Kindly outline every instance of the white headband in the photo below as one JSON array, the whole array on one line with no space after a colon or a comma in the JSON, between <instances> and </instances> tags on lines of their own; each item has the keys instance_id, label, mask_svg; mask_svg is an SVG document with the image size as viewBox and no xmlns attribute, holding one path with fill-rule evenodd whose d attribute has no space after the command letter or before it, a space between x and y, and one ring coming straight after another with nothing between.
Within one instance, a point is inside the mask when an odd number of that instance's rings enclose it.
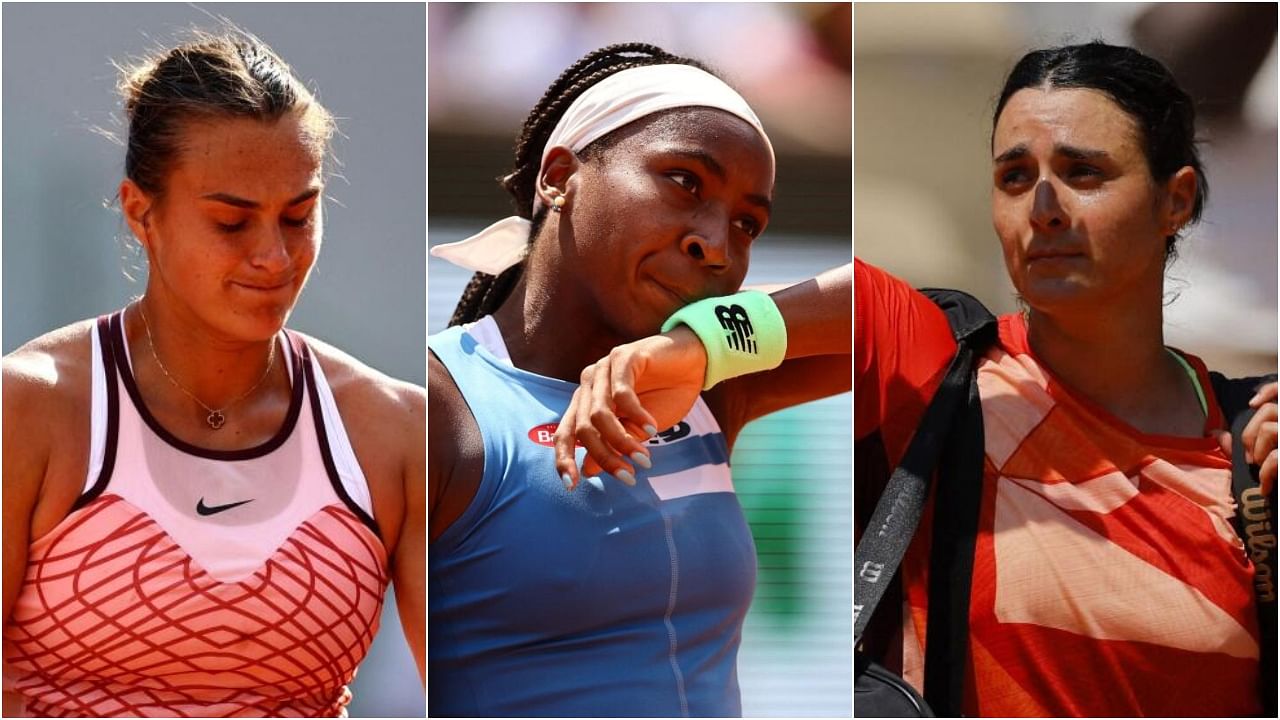
<instances>
[{"instance_id":1,"label":"white headband","mask_svg":"<svg viewBox=\"0 0 1280 720\"><path fill-rule=\"evenodd\" d=\"M551 134L543 150L541 161L545 161L552 148L562 145L577 153L598 139L629 123L660 111L678 107L709 107L726 111L746 121L761 134L773 160L773 148L757 116L739 94L715 76L690 65L664 64L630 69L619 72L590 87L571 104ZM512 215L461 241L437 246L430 253L466 269L496 275L522 260L528 245L531 221ZM532 215L545 205L535 192Z\"/></svg>"}]
</instances>

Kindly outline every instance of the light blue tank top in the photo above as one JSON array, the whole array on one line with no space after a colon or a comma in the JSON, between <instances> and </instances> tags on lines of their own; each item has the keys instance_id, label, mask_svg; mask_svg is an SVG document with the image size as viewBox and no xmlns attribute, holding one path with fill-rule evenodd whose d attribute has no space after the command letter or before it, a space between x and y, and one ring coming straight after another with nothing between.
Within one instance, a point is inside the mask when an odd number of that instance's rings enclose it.
<instances>
[{"instance_id":1,"label":"light blue tank top","mask_svg":"<svg viewBox=\"0 0 1280 720\"><path fill-rule=\"evenodd\" d=\"M472 504L429 548L429 716L738 716L742 712L735 664L742 626L754 589L757 568L754 544L729 476L727 442L701 397L684 421L650 441L652 470L638 468L635 488L606 475L568 493L556 473L550 438L577 385L512 368L491 317L466 330L457 326L429 338L429 347L448 370L481 429L485 454L483 477Z\"/></svg>"}]
</instances>

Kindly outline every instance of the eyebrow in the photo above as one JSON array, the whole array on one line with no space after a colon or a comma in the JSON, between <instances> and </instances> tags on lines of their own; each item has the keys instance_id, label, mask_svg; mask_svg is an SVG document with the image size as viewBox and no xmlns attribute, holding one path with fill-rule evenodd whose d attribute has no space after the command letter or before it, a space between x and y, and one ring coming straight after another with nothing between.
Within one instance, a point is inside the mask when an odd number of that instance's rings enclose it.
<instances>
[{"instance_id":1,"label":"eyebrow","mask_svg":"<svg viewBox=\"0 0 1280 720\"><path fill-rule=\"evenodd\" d=\"M1103 150L1093 149L1086 149L1064 144L1054 144L1054 153L1078 160L1084 160L1109 157L1109 153ZM993 159L994 165L1020 159L1027 156L1030 151L1026 144L1018 144Z\"/></svg>"},{"instance_id":2,"label":"eyebrow","mask_svg":"<svg viewBox=\"0 0 1280 720\"><path fill-rule=\"evenodd\" d=\"M262 206L257 202L225 193L213 193L200 196L205 200L215 201L241 208L256 209ZM307 201L315 197L321 192L321 188L317 187L307 190L287 202L285 206L294 206Z\"/></svg>"},{"instance_id":3,"label":"eyebrow","mask_svg":"<svg viewBox=\"0 0 1280 720\"><path fill-rule=\"evenodd\" d=\"M696 161L703 165L710 173L714 175L722 182L726 181L727 173L723 165L712 155L702 150L694 148L669 150L672 155ZM771 214L772 201L766 196L749 192L744 198L748 203L761 208Z\"/></svg>"}]
</instances>

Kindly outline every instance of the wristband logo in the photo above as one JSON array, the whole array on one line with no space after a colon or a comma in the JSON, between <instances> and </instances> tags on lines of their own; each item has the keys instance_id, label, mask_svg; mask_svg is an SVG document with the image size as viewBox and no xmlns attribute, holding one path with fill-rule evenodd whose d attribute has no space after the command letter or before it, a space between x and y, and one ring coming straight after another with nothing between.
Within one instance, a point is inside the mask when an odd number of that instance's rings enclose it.
<instances>
[{"instance_id":1,"label":"wristband logo","mask_svg":"<svg viewBox=\"0 0 1280 720\"><path fill-rule=\"evenodd\" d=\"M754 338L754 329L746 310L740 305L734 304L729 306L717 305L714 310L719 323L725 331L725 341L731 349L746 353L758 354L757 344Z\"/></svg>"}]
</instances>

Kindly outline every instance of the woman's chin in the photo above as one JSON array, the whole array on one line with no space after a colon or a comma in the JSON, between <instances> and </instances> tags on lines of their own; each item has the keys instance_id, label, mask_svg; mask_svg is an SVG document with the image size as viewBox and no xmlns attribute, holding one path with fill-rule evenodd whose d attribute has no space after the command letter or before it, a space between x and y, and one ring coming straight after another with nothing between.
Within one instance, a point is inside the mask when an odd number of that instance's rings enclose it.
<instances>
[{"instance_id":1,"label":"woman's chin","mask_svg":"<svg viewBox=\"0 0 1280 720\"><path fill-rule=\"evenodd\" d=\"M260 308L250 313L239 315L234 322L235 334L249 340L267 340L274 336L285 326L293 308Z\"/></svg>"},{"instance_id":2,"label":"woman's chin","mask_svg":"<svg viewBox=\"0 0 1280 720\"><path fill-rule=\"evenodd\" d=\"M1031 307L1043 311L1068 309L1078 307L1087 302L1092 293L1090 287L1079 278L1068 276L1029 278L1019 290L1020 297Z\"/></svg>"}]
</instances>

